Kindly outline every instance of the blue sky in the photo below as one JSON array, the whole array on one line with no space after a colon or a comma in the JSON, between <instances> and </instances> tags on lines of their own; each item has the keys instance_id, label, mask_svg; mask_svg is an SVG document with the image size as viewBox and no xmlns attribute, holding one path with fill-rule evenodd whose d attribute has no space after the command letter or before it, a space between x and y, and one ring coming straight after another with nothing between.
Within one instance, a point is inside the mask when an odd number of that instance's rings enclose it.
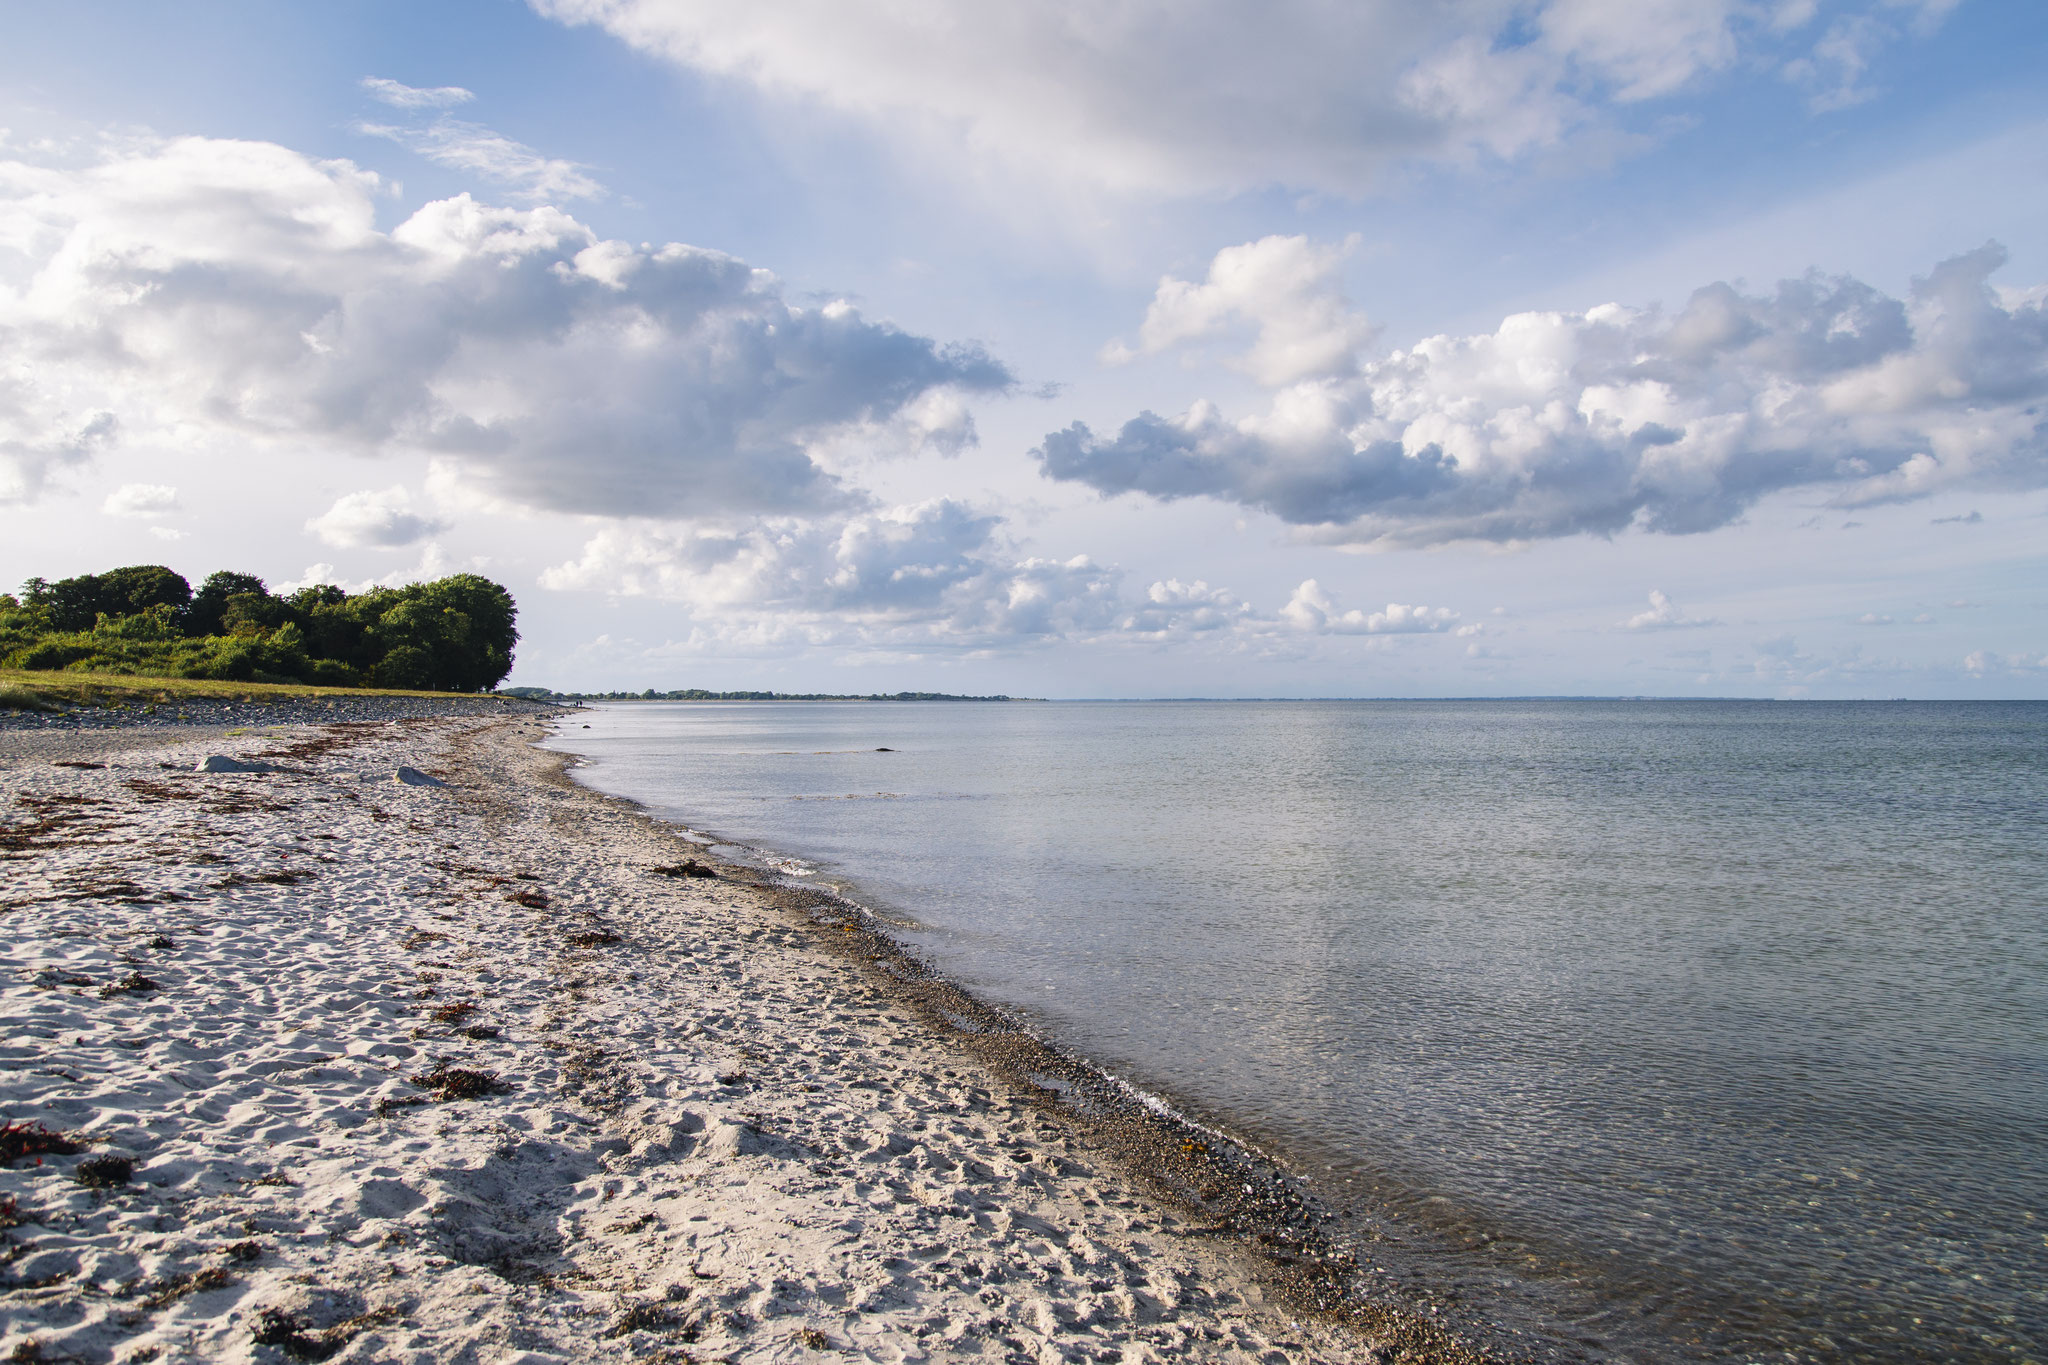
<instances>
[{"instance_id":1,"label":"blue sky","mask_svg":"<svg viewBox=\"0 0 2048 1365\"><path fill-rule=\"evenodd\" d=\"M151 562L353 586L475 568L513 588L526 635L514 681L573 687L935 688L1054 695L1502 695L2025 696L2048 695L2046 284L2048 14L2030 3L1759 0L961 6L797 2L733 13L680 0L482 0L443 4L10 6L0 89L0 578Z\"/></svg>"}]
</instances>

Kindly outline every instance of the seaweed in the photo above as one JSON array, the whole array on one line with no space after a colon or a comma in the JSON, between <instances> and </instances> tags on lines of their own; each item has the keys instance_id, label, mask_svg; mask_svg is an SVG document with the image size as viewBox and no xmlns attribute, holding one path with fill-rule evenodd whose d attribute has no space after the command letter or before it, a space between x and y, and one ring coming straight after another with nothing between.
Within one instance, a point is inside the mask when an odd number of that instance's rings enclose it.
<instances>
[{"instance_id":1,"label":"seaweed","mask_svg":"<svg viewBox=\"0 0 2048 1365\"><path fill-rule=\"evenodd\" d=\"M431 1092L433 1099L440 1103L477 1099L511 1092L513 1088L490 1071L450 1067L444 1061L425 1072L411 1078L412 1083Z\"/></svg>"},{"instance_id":2,"label":"seaweed","mask_svg":"<svg viewBox=\"0 0 2048 1365\"><path fill-rule=\"evenodd\" d=\"M160 988L156 982L144 976L138 971L131 971L128 975L101 987L98 993L101 999L110 999L122 994L144 994L154 992Z\"/></svg>"},{"instance_id":3,"label":"seaweed","mask_svg":"<svg viewBox=\"0 0 2048 1365\"><path fill-rule=\"evenodd\" d=\"M478 1005L469 1001L458 1001L438 1006L429 1011L429 1017L438 1022L449 1024L461 1023L476 1011Z\"/></svg>"},{"instance_id":4,"label":"seaweed","mask_svg":"<svg viewBox=\"0 0 2048 1365\"><path fill-rule=\"evenodd\" d=\"M79 1143L61 1131L51 1129L39 1121L0 1124L0 1165L11 1165L14 1161L30 1156L75 1154L83 1149Z\"/></svg>"},{"instance_id":5,"label":"seaweed","mask_svg":"<svg viewBox=\"0 0 2048 1365\"><path fill-rule=\"evenodd\" d=\"M720 877L720 873L709 866L691 858L677 864L657 866L647 869L653 874L671 878L706 878L715 879Z\"/></svg>"},{"instance_id":6,"label":"seaweed","mask_svg":"<svg viewBox=\"0 0 2048 1365\"><path fill-rule=\"evenodd\" d=\"M289 886L316 879L318 874L310 871L284 869L265 873L249 874L232 872L215 884L213 889L224 890L248 885L263 884Z\"/></svg>"},{"instance_id":7,"label":"seaweed","mask_svg":"<svg viewBox=\"0 0 2048 1365\"><path fill-rule=\"evenodd\" d=\"M606 1339L614 1339L645 1331L676 1331L686 1329L689 1325L687 1319L665 1304L641 1302L627 1306L602 1334ZM688 1330L683 1340L694 1340L696 1332Z\"/></svg>"},{"instance_id":8,"label":"seaweed","mask_svg":"<svg viewBox=\"0 0 2048 1365\"><path fill-rule=\"evenodd\" d=\"M154 802L178 800L196 800L201 794L195 790L181 790L162 781L153 779L138 778L126 780L123 784L147 802Z\"/></svg>"},{"instance_id":9,"label":"seaweed","mask_svg":"<svg viewBox=\"0 0 2048 1365\"><path fill-rule=\"evenodd\" d=\"M571 935L566 941L570 947L585 949L611 945L622 942L618 935L603 930L590 930Z\"/></svg>"},{"instance_id":10,"label":"seaweed","mask_svg":"<svg viewBox=\"0 0 2048 1365\"><path fill-rule=\"evenodd\" d=\"M87 808L108 805L104 799L69 795L50 796L30 793L16 796L16 804L32 812L32 818L22 823L0 826L0 849L10 854L23 854L89 844L81 835L103 832L109 827Z\"/></svg>"},{"instance_id":11,"label":"seaweed","mask_svg":"<svg viewBox=\"0 0 2048 1365\"><path fill-rule=\"evenodd\" d=\"M166 1279L141 1302L145 1309L155 1310L166 1306L192 1294L207 1292L226 1287L234 1282L233 1276L224 1268L212 1267L173 1276Z\"/></svg>"},{"instance_id":12,"label":"seaweed","mask_svg":"<svg viewBox=\"0 0 2048 1365\"><path fill-rule=\"evenodd\" d=\"M304 1319L280 1308L257 1309L251 1335L254 1344L275 1346L294 1359L310 1361L326 1360L339 1352L366 1329L398 1316L395 1309L387 1308L356 1316L325 1330L313 1330Z\"/></svg>"},{"instance_id":13,"label":"seaweed","mask_svg":"<svg viewBox=\"0 0 2048 1365\"><path fill-rule=\"evenodd\" d=\"M82 1160L74 1169L73 1176L77 1183L85 1188L100 1189L118 1188L131 1182L133 1175L132 1158L109 1155Z\"/></svg>"},{"instance_id":14,"label":"seaweed","mask_svg":"<svg viewBox=\"0 0 2048 1365\"><path fill-rule=\"evenodd\" d=\"M540 890L523 890L509 893L502 898L505 902L519 905L525 908L540 910L548 909L551 903L547 895Z\"/></svg>"}]
</instances>

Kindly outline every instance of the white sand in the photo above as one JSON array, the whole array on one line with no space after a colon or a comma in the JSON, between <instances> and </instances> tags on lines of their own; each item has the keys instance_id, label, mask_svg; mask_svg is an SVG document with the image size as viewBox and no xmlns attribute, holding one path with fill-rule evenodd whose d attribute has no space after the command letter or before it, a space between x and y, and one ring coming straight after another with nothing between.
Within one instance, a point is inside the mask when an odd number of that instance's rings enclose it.
<instances>
[{"instance_id":1,"label":"white sand","mask_svg":"<svg viewBox=\"0 0 2048 1365\"><path fill-rule=\"evenodd\" d=\"M856 963L817 945L823 931L741 884L650 875L692 850L627 807L548 778L558 760L526 748L539 725L420 722L351 727L339 748L278 758L279 774L193 773L200 760L290 747L259 734L153 749L110 740L98 771L51 766L62 741L0 742L0 823L59 822L23 847L0 849L0 935L7 944L0 1119L41 1122L91 1140L86 1152L0 1170L20 1219L0 1248L0 1356L32 1340L45 1359L138 1360L361 1360L1359 1360L1365 1347L1269 1301L1257 1263L1190 1231L1050 1109L1009 1091L957 1045L919 1024ZM442 1063L502 1077L508 1093L435 1103L411 1079ZM81 1159L128 1155L133 1183L96 1191L73 1178ZM395 783L400 764L447 778L447 789ZM156 990L107 991L137 972Z\"/></svg>"}]
</instances>

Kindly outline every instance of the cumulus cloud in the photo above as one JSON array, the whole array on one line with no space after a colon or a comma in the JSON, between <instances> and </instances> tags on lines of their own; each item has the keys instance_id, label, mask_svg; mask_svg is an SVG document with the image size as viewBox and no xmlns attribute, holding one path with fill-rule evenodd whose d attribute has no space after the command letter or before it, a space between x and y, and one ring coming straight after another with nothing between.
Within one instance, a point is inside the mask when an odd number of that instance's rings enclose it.
<instances>
[{"instance_id":1,"label":"cumulus cloud","mask_svg":"<svg viewBox=\"0 0 2048 1365\"><path fill-rule=\"evenodd\" d=\"M721 253L679 244L646 248L604 239L557 208L508 209L460 196L430 203L387 232L376 225L377 178L345 162L316 161L274 144L189 138L125 149L84 168L0 162L0 243L26 258L25 283L0 292L0 498L34 498L51 474L119 438L196 449L232 442L325 453L406 451L457 461L485 494L530 507L589 514L662 516L815 511L859 502L809 452L850 427L883 429L905 412L927 412L934 428L964 442L972 431L927 404L933 394L1002 391L1011 375L979 349L948 347L866 318L844 301L808 308L787 302L774 276Z\"/></svg>"},{"instance_id":2,"label":"cumulus cloud","mask_svg":"<svg viewBox=\"0 0 2048 1365\"><path fill-rule=\"evenodd\" d=\"M709 617L746 618L749 631L795 632L814 642L836 639L966 647L1016 643L1110 630L1118 619L1117 573L1082 556L1063 561L1007 555L995 535L1001 521L947 498L833 520L774 519L735 529L700 527L669 529L623 526L603 529L587 542L580 557L541 574L546 588L653 597L689 605Z\"/></svg>"},{"instance_id":3,"label":"cumulus cloud","mask_svg":"<svg viewBox=\"0 0 2048 1365\"><path fill-rule=\"evenodd\" d=\"M539 582L549 590L659 599L683 607L692 623L692 642L723 647L844 646L909 654L1022 649L1060 642L1149 644L1206 641L1231 649L1299 644L1300 635L1357 636L1474 632L1449 608L1390 603L1378 611L1342 610L1314 580L1303 582L1280 612L1261 611L1227 587L1176 578L1158 579L1133 599L1122 594L1123 571L1083 555L1062 559L1024 555L1009 541L1002 518L943 498L833 518L762 518L731 525L629 523L599 529L574 558L544 570Z\"/></svg>"},{"instance_id":4,"label":"cumulus cloud","mask_svg":"<svg viewBox=\"0 0 2048 1365\"><path fill-rule=\"evenodd\" d=\"M456 86L430 87L413 87L388 78L364 77L359 84L375 99L393 107L407 110L442 109L469 102L476 97L470 90Z\"/></svg>"},{"instance_id":5,"label":"cumulus cloud","mask_svg":"<svg viewBox=\"0 0 2048 1365\"><path fill-rule=\"evenodd\" d=\"M380 490L365 490L347 494L338 499L326 513L305 523L306 528L328 544L338 547L376 547L395 548L411 545L446 528L442 522L412 512L410 494L402 485Z\"/></svg>"},{"instance_id":6,"label":"cumulus cloud","mask_svg":"<svg viewBox=\"0 0 2048 1365\"><path fill-rule=\"evenodd\" d=\"M357 132L390 140L439 165L476 176L512 190L516 196L533 202L567 199L602 197L605 188L578 163L546 156L483 125L443 117L426 126L397 126L364 122L356 125Z\"/></svg>"},{"instance_id":7,"label":"cumulus cloud","mask_svg":"<svg viewBox=\"0 0 2048 1365\"><path fill-rule=\"evenodd\" d=\"M1622 623L1623 628L1632 631L1647 631L1703 627L1719 624L1714 619L1686 615L1662 590L1653 590L1648 594L1649 609L1630 617Z\"/></svg>"},{"instance_id":8,"label":"cumulus cloud","mask_svg":"<svg viewBox=\"0 0 2048 1365\"><path fill-rule=\"evenodd\" d=\"M1163 636L1201 635L1236 629L1255 622L1253 607L1226 588L1212 587L1201 578L1188 582L1171 578L1151 583L1143 601L1119 620L1120 629L1144 635Z\"/></svg>"},{"instance_id":9,"label":"cumulus cloud","mask_svg":"<svg viewBox=\"0 0 2048 1365\"><path fill-rule=\"evenodd\" d=\"M1355 371L1278 386L1266 412L1232 420L1206 401L1173 418L1144 411L1107 436L1079 422L1049 435L1035 453L1048 477L1168 499L1202 495L1265 510L1327 542L1390 545L1515 540L1624 531L1699 532L1728 524L1764 495L1790 488L1821 489L1837 507L1910 500L1955 487L2034 487L2048 481L2048 439L2038 404L2048 393L2048 315L2038 297L2011 303L1988 283L2007 255L1994 243L1941 263L1900 301L1848 277L1812 273L1753 296L1722 282L1699 289L1678 313L1615 306L1509 316L1492 334L1435 337L1357 364Z\"/></svg>"},{"instance_id":10,"label":"cumulus cloud","mask_svg":"<svg viewBox=\"0 0 2048 1365\"><path fill-rule=\"evenodd\" d=\"M797 0L771 6L715 7L684 0L530 0L538 11L569 23L599 24L627 42L685 67L864 119L883 135L947 141L966 156L1124 191L1218 192L1272 184L1356 194L1396 158L1522 157L1627 119L1630 109L1687 92L1747 59L1775 65L1809 51L1814 7L1743 0L1351 0L1278 0L1254 7L1222 0L1144 0L1109 6L1074 0L964 7L944 0ZM1894 8L1878 0L1833 7L1849 17Z\"/></svg>"},{"instance_id":11,"label":"cumulus cloud","mask_svg":"<svg viewBox=\"0 0 2048 1365\"><path fill-rule=\"evenodd\" d=\"M541 586L673 601L753 636L940 647L990 647L1109 630L1118 618L1117 573L1084 557L1059 561L1008 556L994 534L1002 519L978 514L962 503L942 498L839 520L767 520L739 528L612 526L591 537L581 557L544 571Z\"/></svg>"},{"instance_id":12,"label":"cumulus cloud","mask_svg":"<svg viewBox=\"0 0 2048 1365\"><path fill-rule=\"evenodd\" d=\"M1357 609L1342 612L1314 578L1303 581L1280 611L1281 618L1298 630L1319 634L1386 634L1437 633L1451 629L1459 619L1459 614L1448 609L1388 603L1384 610L1370 613Z\"/></svg>"},{"instance_id":13,"label":"cumulus cloud","mask_svg":"<svg viewBox=\"0 0 2048 1365\"><path fill-rule=\"evenodd\" d=\"M1304 236L1273 236L1217 252L1204 283L1163 277L1141 327L1137 351L1115 342L1105 350L1104 359L1119 364L1139 354L1152 354L1244 324L1257 328L1249 350L1232 362L1262 384L1273 386L1350 373L1356 365L1358 348L1369 342L1374 330L1344 296L1338 272L1356 237L1337 247L1317 245Z\"/></svg>"},{"instance_id":14,"label":"cumulus cloud","mask_svg":"<svg viewBox=\"0 0 2048 1365\"><path fill-rule=\"evenodd\" d=\"M489 569L490 561L485 557L473 557L460 565L439 543L430 541L423 546L419 560L411 568L400 568L381 576L350 580L331 563L321 562L307 566L299 578L271 584L273 592L287 595L305 588L326 585L337 586L354 595L380 588L393 588L438 579L460 571L481 572Z\"/></svg>"},{"instance_id":15,"label":"cumulus cloud","mask_svg":"<svg viewBox=\"0 0 2048 1365\"><path fill-rule=\"evenodd\" d=\"M1061 559L1019 554L1009 542L1000 518L943 498L835 519L767 518L734 527L633 525L609 527L590 538L577 558L544 571L540 582L548 589L658 598L687 608L700 634L723 642L837 644L911 651L1012 649L1075 640L1149 642L1268 634L1276 623L1227 588L1173 578L1156 581L1134 602L1121 595L1122 571L1082 555Z\"/></svg>"},{"instance_id":16,"label":"cumulus cloud","mask_svg":"<svg viewBox=\"0 0 2048 1365\"><path fill-rule=\"evenodd\" d=\"M154 518L180 509L178 490L172 486L138 483L124 485L110 493L103 501L101 509L105 515L136 518Z\"/></svg>"}]
</instances>

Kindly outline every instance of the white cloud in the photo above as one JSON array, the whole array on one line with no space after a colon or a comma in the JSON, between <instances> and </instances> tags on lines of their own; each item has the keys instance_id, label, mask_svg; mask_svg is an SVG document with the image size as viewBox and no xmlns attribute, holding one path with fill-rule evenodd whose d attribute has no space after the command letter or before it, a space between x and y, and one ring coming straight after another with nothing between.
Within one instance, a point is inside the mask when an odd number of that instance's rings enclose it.
<instances>
[{"instance_id":1,"label":"white cloud","mask_svg":"<svg viewBox=\"0 0 2048 1365\"><path fill-rule=\"evenodd\" d=\"M273 144L188 138L120 150L84 168L0 162L0 244L26 258L25 284L0 294L0 499L33 499L52 473L118 440L193 450L252 445L332 455L409 452L458 462L482 494L533 508L605 515L705 515L816 510L860 501L809 454L847 429L888 430L901 413L924 413L936 439L971 440L965 417L925 405L934 393L1000 392L1012 382L1006 369L975 348L951 348L864 318L843 301L808 308L787 303L774 276L720 253L678 244L647 248L605 240L560 210L494 208L463 195L427 204L387 233L375 224L379 181L346 162L319 162Z\"/></svg>"},{"instance_id":2,"label":"white cloud","mask_svg":"<svg viewBox=\"0 0 2048 1365\"><path fill-rule=\"evenodd\" d=\"M1201 495L1263 509L1327 542L1364 545L1519 540L1641 528L1682 534L1725 525L1766 494L1795 487L1824 489L1836 507L1909 500L1954 487L2037 487L2048 481L2048 442L2037 408L2048 392L2048 311L2037 301L2008 306L1987 284L2006 254L1995 243L1941 263L1901 302L1852 279L1811 273L1757 297L1718 283L1699 289L1677 315L1607 304L1580 312L1515 314L1488 335L1435 337L1356 365L1356 373L1307 379L1278 388L1266 413L1231 421L1206 401L1171 419L1144 412L1107 437L1079 423L1048 436L1036 454L1049 477L1168 499Z\"/></svg>"},{"instance_id":3,"label":"white cloud","mask_svg":"<svg viewBox=\"0 0 2048 1365\"><path fill-rule=\"evenodd\" d=\"M383 575L356 580L347 579L332 563L322 562L307 566L299 578L270 585L274 593L286 595L311 586L334 585L353 595L379 588L394 588L417 582L432 581L460 571L481 572L491 567L487 558L473 557L465 563L458 563L438 542L428 542L422 549L419 560L413 567L397 569Z\"/></svg>"},{"instance_id":4,"label":"white cloud","mask_svg":"<svg viewBox=\"0 0 2048 1365\"><path fill-rule=\"evenodd\" d=\"M1062 561L1008 555L995 537L1000 521L947 498L830 521L771 520L736 529L611 527L591 537L579 558L543 572L543 587L658 598L679 603L727 634L947 648L992 647L1110 630L1118 620L1117 573L1081 556Z\"/></svg>"},{"instance_id":5,"label":"white cloud","mask_svg":"<svg viewBox=\"0 0 2048 1365\"><path fill-rule=\"evenodd\" d=\"M1303 581L1280 611L1281 619L1299 630L1319 634L1383 634L1438 633L1451 629L1459 619L1459 614L1448 609L1388 603L1383 611L1367 613L1357 609L1342 612L1314 578Z\"/></svg>"},{"instance_id":6,"label":"white cloud","mask_svg":"<svg viewBox=\"0 0 2048 1365\"><path fill-rule=\"evenodd\" d=\"M1223 0L1140 0L1108 6L1076 0L966 7L944 0L802 0L745 7L709 7L690 0L530 0L538 11L567 22L599 24L632 45L694 70L860 118L882 135L947 148L968 165L995 159L1007 168L1124 191L1225 192L1275 184L1355 195L1396 158L1522 157L1625 120L1629 109L1691 90L1746 58L1776 64L1800 46L1812 9L1749 0L1350 0L1277 0L1257 7Z\"/></svg>"},{"instance_id":7,"label":"white cloud","mask_svg":"<svg viewBox=\"0 0 2048 1365\"><path fill-rule=\"evenodd\" d=\"M328 544L338 547L404 547L446 529L444 523L411 511L411 496L402 485L380 490L364 490L341 496L326 513L305 523L306 528Z\"/></svg>"},{"instance_id":8,"label":"white cloud","mask_svg":"<svg viewBox=\"0 0 2048 1365\"><path fill-rule=\"evenodd\" d=\"M1203 284L1163 277L1141 327L1137 352L1113 342L1103 357L1114 364L1224 332L1234 324L1247 323L1256 327L1255 341L1234 363L1263 385L1278 386L1312 378L1341 376L1355 370L1358 350L1370 340L1374 329L1345 299L1338 273L1343 259L1355 247L1356 237L1339 247L1318 246L1304 236L1273 236L1218 252Z\"/></svg>"},{"instance_id":9,"label":"white cloud","mask_svg":"<svg viewBox=\"0 0 2048 1365\"><path fill-rule=\"evenodd\" d=\"M411 110L447 108L474 100L474 94L465 88L454 86L424 88L410 86L388 78L366 77L360 81L362 88L378 101L397 108Z\"/></svg>"},{"instance_id":10,"label":"white cloud","mask_svg":"<svg viewBox=\"0 0 2048 1365\"><path fill-rule=\"evenodd\" d=\"M2000 674L2027 674L2048 672L2048 654L2037 657L2027 653L1978 650L1967 655L1961 663L1965 671L1979 678Z\"/></svg>"},{"instance_id":11,"label":"white cloud","mask_svg":"<svg viewBox=\"0 0 2048 1365\"><path fill-rule=\"evenodd\" d=\"M178 490L172 486L138 483L124 485L110 493L103 501L101 511L107 515L138 518L154 518L180 509Z\"/></svg>"},{"instance_id":12,"label":"white cloud","mask_svg":"<svg viewBox=\"0 0 2048 1365\"><path fill-rule=\"evenodd\" d=\"M1712 619L1688 616L1662 591L1653 589L1648 595L1649 609L1633 616L1622 623L1622 628L1633 631L1661 630L1703 627L1719 624Z\"/></svg>"},{"instance_id":13,"label":"white cloud","mask_svg":"<svg viewBox=\"0 0 2048 1365\"><path fill-rule=\"evenodd\" d=\"M298 579L274 583L270 585L272 592L279 595L288 595L306 588L332 584L348 590L348 585L342 582L334 565L326 562L319 562L306 567Z\"/></svg>"},{"instance_id":14,"label":"white cloud","mask_svg":"<svg viewBox=\"0 0 2048 1365\"><path fill-rule=\"evenodd\" d=\"M1889 615L1867 612L1855 619L1855 624L1881 626L1893 624L1893 618Z\"/></svg>"},{"instance_id":15,"label":"white cloud","mask_svg":"<svg viewBox=\"0 0 2048 1365\"><path fill-rule=\"evenodd\" d=\"M471 174L512 190L516 196L532 202L602 197L605 187L587 173L588 168L574 162L545 156L534 149L481 125L443 117L424 127L358 123L356 132L388 139L439 165Z\"/></svg>"},{"instance_id":16,"label":"white cloud","mask_svg":"<svg viewBox=\"0 0 2048 1365\"><path fill-rule=\"evenodd\" d=\"M188 538L190 533L186 531L152 524L148 529L151 536L158 539L174 542Z\"/></svg>"},{"instance_id":17,"label":"white cloud","mask_svg":"<svg viewBox=\"0 0 2048 1365\"><path fill-rule=\"evenodd\" d=\"M1212 587L1200 578L1187 583L1173 578L1151 583L1144 600L1120 620L1120 629L1157 637L1212 633L1236 629L1250 624L1254 618L1251 606L1226 588Z\"/></svg>"}]
</instances>

